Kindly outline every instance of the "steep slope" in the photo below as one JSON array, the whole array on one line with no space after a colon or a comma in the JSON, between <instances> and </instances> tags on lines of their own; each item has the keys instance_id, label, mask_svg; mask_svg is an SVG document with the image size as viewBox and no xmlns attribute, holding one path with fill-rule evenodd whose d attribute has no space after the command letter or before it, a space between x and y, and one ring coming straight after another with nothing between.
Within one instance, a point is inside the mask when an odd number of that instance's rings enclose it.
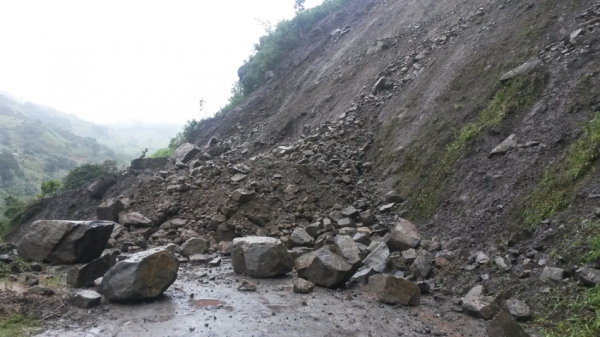
<instances>
[{"instance_id":1,"label":"steep slope","mask_svg":"<svg viewBox=\"0 0 600 337\"><path fill-rule=\"evenodd\" d=\"M127 233L114 243L129 240L179 244L194 234L208 237L216 243L240 235L261 233L289 240L294 228L337 217L335 211L350 206L375 213L376 222L368 228L374 241L381 239L400 216L414 222L424 238L440 244L432 273L436 290L447 298L464 296L473 285L483 284L489 293L525 299L543 319L551 310L549 292L567 302L582 292L575 270L587 256L592 268L599 263L588 255L600 227L595 214L600 187L596 168L600 147L600 100L600 2L578 0L572 1L399 1L356 0L322 20L303 45L289 54L274 71L275 76L235 109L200 124L192 141L202 149L187 165L171 163L161 169L147 167L152 161L138 162L103 198L127 196L130 211L139 211L151 219L157 232ZM36 218L61 218L81 219L93 217L100 200L84 197L83 190L56 197ZM540 282L540 275L546 266L563 268L565 278L558 283ZM500 82L504 74L528 62L534 66L511 79ZM240 204L234 201L238 188L254 193L252 201ZM330 243L337 230L320 232L317 241ZM486 253L495 263L476 262L477 252ZM568 314L564 311L548 317L555 322Z\"/></svg>"}]
</instances>

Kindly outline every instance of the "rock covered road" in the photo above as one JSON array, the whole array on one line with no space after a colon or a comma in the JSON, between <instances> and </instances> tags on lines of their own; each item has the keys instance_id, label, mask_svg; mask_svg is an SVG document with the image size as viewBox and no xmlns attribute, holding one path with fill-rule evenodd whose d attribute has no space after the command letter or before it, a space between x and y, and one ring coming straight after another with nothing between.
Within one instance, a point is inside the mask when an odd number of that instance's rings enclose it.
<instances>
[{"instance_id":1,"label":"rock covered road","mask_svg":"<svg viewBox=\"0 0 600 337\"><path fill-rule=\"evenodd\" d=\"M424 295L418 307L393 306L381 304L365 286L355 284L345 289L332 290L318 287L312 293L304 295L292 292L293 277L289 276L270 279L250 279L234 274L230 259L225 258L221 266L214 267L183 264L180 268L178 279L164 295L155 300L136 304L121 304L106 302L101 306L91 309L76 309L67 317L50 323L52 327L38 336L47 337L147 336L152 337L213 336L435 336L485 336L485 322L451 310L451 302L437 295ZM257 291L237 291L244 279L257 284Z\"/></svg>"}]
</instances>

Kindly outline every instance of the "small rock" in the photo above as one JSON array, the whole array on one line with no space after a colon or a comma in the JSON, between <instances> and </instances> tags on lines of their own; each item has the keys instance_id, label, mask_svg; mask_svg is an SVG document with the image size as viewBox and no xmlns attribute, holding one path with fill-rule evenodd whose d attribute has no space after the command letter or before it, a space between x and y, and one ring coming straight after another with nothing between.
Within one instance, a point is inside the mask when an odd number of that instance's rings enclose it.
<instances>
[{"instance_id":1,"label":"small rock","mask_svg":"<svg viewBox=\"0 0 600 337\"><path fill-rule=\"evenodd\" d=\"M255 292L257 289L257 285L247 280L243 280L239 287L236 289L239 291L244 291Z\"/></svg>"},{"instance_id":2,"label":"small rock","mask_svg":"<svg viewBox=\"0 0 600 337\"><path fill-rule=\"evenodd\" d=\"M97 306L101 304L101 295L95 291L89 290L82 290L75 294L71 301L73 305L84 309L91 308Z\"/></svg>"},{"instance_id":3,"label":"small rock","mask_svg":"<svg viewBox=\"0 0 600 337\"><path fill-rule=\"evenodd\" d=\"M36 285L27 290L27 294L46 296L50 296L54 295L54 291L48 287L41 285Z\"/></svg>"},{"instance_id":4,"label":"small rock","mask_svg":"<svg viewBox=\"0 0 600 337\"><path fill-rule=\"evenodd\" d=\"M563 279L564 273L564 269L559 268L549 267L546 266L543 270L541 275L540 276L540 280L544 282L548 281L546 280L560 281Z\"/></svg>"},{"instance_id":5,"label":"small rock","mask_svg":"<svg viewBox=\"0 0 600 337\"><path fill-rule=\"evenodd\" d=\"M463 309L471 314L488 320L493 318L495 314L499 312L500 308L497 302L493 297L489 296L485 296L483 293L483 285L477 285L471 289L463 299Z\"/></svg>"},{"instance_id":6,"label":"small rock","mask_svg":"<svg viewBox=\"0 0 600 337\"><path fill-rule=\"evenodd\" d=\"M595 286L600 284L600 271L597 270L592 268L585 267L581 267L576 270L576 275L583 284L587 286Z\"/></svg>"},{"instance_id":7,"label":"small rock","mask_svg":"<svg viewBox=\"0 0 600 337\"><path fill-rule=\"evenodd\" d=\"M505 311L501 311L496 315L490 323L487 328L487 332L489 337L529 337L530 335L526 333L522 327L516 321L510 314Z\"/></svg>"},{"instance_id":8,"label":"small rock","mask_svg":"<svg viewBox=\"0 0 600 337\"><path fill-rule=\"evenodd\" d=\"M389 275L377 274L376 275L370 276L368 282L370 287L376 294L380 302L388 304L396 304L414 306L420 304L421 290L416 284L403 278Z\"/></svg>"},{"instance_id":9,"label":"small rock","mask_svg":"<svg viewBox=\"0 0 600 337\"><path fill-rule=\"evenodd\" d=\"M507 299L506 304L507 308L511 315L518 321L525 321L531 318L531 312L529 306L523 302L517 299Z\"/></svg>"},{"instance_id":10,"label":"small rock","mask_svg":"<svg viewBox=\"0 0 600 337\"><path fill-rule=\"evenodd\" d=\"M294 281L293 286L293 290L295 293L306 294L312 292L315 286L315 284L311 282L301 278L299 278Z\"/></svg>"}]
</instances>

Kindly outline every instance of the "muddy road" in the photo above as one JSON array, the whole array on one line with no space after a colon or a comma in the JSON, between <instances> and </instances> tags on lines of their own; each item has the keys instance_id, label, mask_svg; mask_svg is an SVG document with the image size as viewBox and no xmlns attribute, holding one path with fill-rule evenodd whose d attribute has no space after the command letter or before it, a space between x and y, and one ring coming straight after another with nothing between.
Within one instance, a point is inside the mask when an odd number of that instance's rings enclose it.
<instances>
[{"instance_id":1,"label":"muddy road","mask_svg":"<svg viewBox=\"0 0 600 337\"><path fill-rule=\"evenodd\" d=\"M221 336L390 336L485 336L485 321L474 319L462 313L453 312L451 299L436 294L422 296L421 306L413 307L392 306L379 303L364 285L353 284L346 288L333 290L316 287L311 294L297 294L293 292L293 276L268 279L257 279L245 278L234 273L229 259L223 259L222 265L217 267L181 264L177 281L160 297L152 301L132 304L121 304L105 302L99 307L91 309L72 308L69 314L48 322L50 328L37 336L50 337L145 336L152 337ZM237 290L244 279L257 284L257 290L253 292Z\"/></svg>"}]
</instances>

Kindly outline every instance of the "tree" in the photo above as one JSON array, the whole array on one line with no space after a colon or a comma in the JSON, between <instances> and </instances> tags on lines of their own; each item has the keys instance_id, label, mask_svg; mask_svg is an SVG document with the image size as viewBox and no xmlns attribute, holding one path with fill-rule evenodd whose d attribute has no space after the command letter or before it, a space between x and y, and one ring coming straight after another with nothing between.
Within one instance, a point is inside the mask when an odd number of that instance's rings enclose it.
<instances>
[{"instance_id":1,"label":"tree","mask_svg":"<svg viewBox=\"0 0 600 337\"><path fill-rule=\"evenodd\" d=\"M305 10L304 3L305 5L305 0L295 0L294 8L296 12L297 13L301 12Z\"/></svg>"},{"instance_id":2,"label":"tree","mask_svg":"<svg viewBox=\"0 0 600 337\"><path fill-rule=\"evenodd\" d=\"M62 185L60 181L56 180L50 180L41 183L41 188L40 186L41 191L40 198L42 199L47 196L55 196L60 191L61 185Z\"/></svg>"}]
</instances>

